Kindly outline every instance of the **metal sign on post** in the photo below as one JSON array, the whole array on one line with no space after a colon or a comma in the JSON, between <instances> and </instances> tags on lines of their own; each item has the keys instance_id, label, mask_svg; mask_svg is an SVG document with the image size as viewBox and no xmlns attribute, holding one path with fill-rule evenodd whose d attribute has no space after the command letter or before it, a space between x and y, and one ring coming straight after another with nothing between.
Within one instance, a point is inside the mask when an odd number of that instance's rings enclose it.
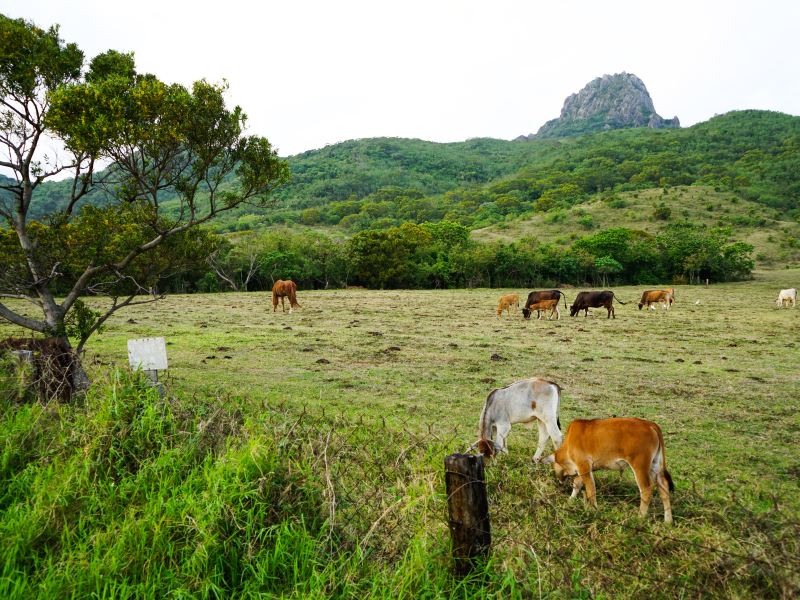
<instances>
[{"instance_id":1,"label":"metal sign on post","mask_svg":"<svg viewBox=\"0 0 800 600\"><path fill-rule=\"evenodd\" d=\"M152 337L150 338L132 339L127 342L128 347L129 363L133 370L141 369L145 374L159 389L159 393L163 396L163 388L158 382L158 371L168 369L165 337Z\"/></svg>"}]
</instances>

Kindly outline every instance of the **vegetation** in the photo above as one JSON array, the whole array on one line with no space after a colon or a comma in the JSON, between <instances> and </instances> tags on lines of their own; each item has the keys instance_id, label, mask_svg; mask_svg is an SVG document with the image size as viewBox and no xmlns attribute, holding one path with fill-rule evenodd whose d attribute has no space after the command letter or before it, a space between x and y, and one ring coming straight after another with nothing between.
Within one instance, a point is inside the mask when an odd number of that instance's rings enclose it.
<instances>
[{"instance_id":1,"label":"vegetation","mask_svg":"<svg viewBox=\"0 0 800 600\"><path fill-rule=\"evenodd\" d=\"M6 227L0 232L0 258L4 267L0 277L0 299L25 298L41 310L38 316L23 315L0 302L0 317L30 330L66 339L68 321L82 294L93 293L110 297L109 306L92 314L84 312L77 350L116 311L131 304L140 292L152 289L165 274L208 255L213 241L198 226L245 202L267 204L270 190L289 175L265 138L243 136L245 116L240 107L226 108L223 88L200 80L189 90L136 72L132 55L109 51L94 58L84 73L83 54L75 44L64 44L56 26L45 31L28 22L0 17L0 143L5 158L0 164L14 174L1 182L0 215ZM66 169L75 173L57 212L44 212L50 205L40 206L39 187ZM64 144L66 159L46 156L42 147L47 135ZM100 202L86 204L90 190L96 187L105 190ZM162 204L165 189L173 200L172 213L165 215ZM95 162L102 159L111 163L102 173L95 172Z\"/></svg>"},{"instance_id":2,"label":"vegetation","mask_svg":"<svg viewBox=\"0 0 800 600\"><path fill-rule=\"evenodd\" d=\"M86 362L98 383L81 404L13 404L4 400L0 414L0 550L4 557L0 596L11 598L101 595L119 597L207 596L506 598L553 597L795 597L800 589L800 503L797 496L799 414L794 402L798 364L795 310L774 308L778 288L797 287L798 270L771 270L745 282L704 286L677 286L672 310L640 311L634 305L642 287L615 287L614 292L629 304L617 308L617 320L606 320L603 310L558 321L497 320L494 311L499 294L524 289L407 291L339 290L300 291L298 312L272 314L268 293L175 295L113 315L87 350ZM564 387L560 417L563 428L576 418L628 415L656 420L664 429L668 466L675 481L675 526L665 529L658 498L645 521L637 519L638 495L631 473L598 473L598 512L568 500L570 487L558 484L548 467L531 464L537 433L515 425L509 438L509 453L487 468L494 545L492 562L473 579L459 582L450 577L442 457L474 442L479 412L489 390L532 375L550 378ZM126 339L153 335L167 336L170 371L161 375L170 393L163 402L137 379L113 372L127 365ZM4 323L0 335L17 335L20 329Z\"/></svg>"},{"instance_id":3,"label":"vegetation","mask_svg":"<svg viewBox=\"0 0 800 600\"><path fill-rule=\"evenodd\" d=\"M482 139L450 144L386 138L349 141L288 158L293 180L275 193L283 202L280 210L234 212L219 223L220 230L231 231L284 223L340 227L351 231L446 219L477 228L555 210L562 210L617 192L695 185L709 186L778 212L793 221L800 215L800 146L800 118L774 112L750 110L727 113L686 129L629 129L568 138L522 142Z\"/></svg>"},{"instance_id":4,"label":"vegetation","mask_svg":"<svg viewBox=\"0 0 800 600\"><path fill-rule=\"evenodd\" d=\"M211 260L212 270L202 275L200 270L172 282L201 291L270 289L274 280L291 277L302 289L356 285L372 288L435 288L579 285L589 282L595 285L634 283L725 281L749 278L753 265L750 244L730 241L731 228L705 228L686 222L669 223L655 234L620 227L589 233L566 247L528 237L512 242L478 242L471 239L469 230L462 225L447 220L419 225L411 223L385 229L360 231L346 241L308 230L274 229L259 233L240 234Z\"/></svg>"}]
</instances>

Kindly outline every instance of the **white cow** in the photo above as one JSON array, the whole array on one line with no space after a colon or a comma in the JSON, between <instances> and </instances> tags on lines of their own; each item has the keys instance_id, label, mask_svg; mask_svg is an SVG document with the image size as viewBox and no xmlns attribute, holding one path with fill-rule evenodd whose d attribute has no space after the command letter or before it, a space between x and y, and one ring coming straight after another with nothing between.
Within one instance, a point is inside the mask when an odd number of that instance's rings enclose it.
<instances>
[{"instance_id":1,"label":"white cow","mask_svg":"<svg viewBox=\"0 0 800 600\"><path fill-rule=\"evenodd\" d=\"M797 293L797 289L793 288L783 289L779 292L779 295L776 301L777 306L781 308L789 304L794 308L796 304Z\"/></svg>"},{"instance_id":2,"label":"white cow","mask_svg":"<svg viewBox=\"0 0 800 600\"><path fill-rule=\"evenodd\" d=\"M533 458L537 462L543 453L547 440L551 438L556 449L560 446L563 438L558 417L561 387L556 383L538 378L531 378L516 382L502 389L495 389L488 395L481 414L479 424L479 440L472 445L471 450L477 446L480 452L488 458L499 452L507 452L506 439L513 423L521 423L528 427L532 427L534 421L538 424L539 438L537 450Z\"/></svg>"}]
</instances>

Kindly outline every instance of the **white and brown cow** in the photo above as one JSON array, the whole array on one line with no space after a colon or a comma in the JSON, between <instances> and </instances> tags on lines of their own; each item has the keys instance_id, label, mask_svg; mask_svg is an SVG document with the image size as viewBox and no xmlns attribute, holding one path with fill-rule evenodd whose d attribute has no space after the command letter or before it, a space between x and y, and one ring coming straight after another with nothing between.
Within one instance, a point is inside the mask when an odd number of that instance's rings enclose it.
<instances>
[{"instance_id":1,"label":"white and brown cow","mask_svg":"<svg viewBox=\"0 0 800 600\"><path fill-rule=\"evenodd\" d=\"M797 290L798 289L792 288L780 290L776 303L779 308L791 305L792 309L796 306Z\"/></svg>"},{"instance_id":2,"label":"white and brown cow","mask_svg":"<svg viewBox=\"0 0 800 600\"><path fill-rule=\"evenodd\" d=\"M487 459L499 452L507 452L506 439L510 432L512 424L521 423L531 428L534 422L538 425L539 435L538 445L534 458L537 462L543 453L547 440L552 438L555 449L560 446L562 439L558 415L561 387L554 382L539 378L531 378L516 382L502 389L496 389L489 393L482 410L479 422L479 439L469 449L477 448Z\"/></svg>"},{"instance_id":3,"label":"white and brown cow","mask_svg":"<svg viewBox=\"0 0 800 600\"><path fill-rule=\"evenodd\" d=\"M663 290L648 290L643 292L639 305L638 304L640 310L645 306L654 310L656 305L661 304L664 309L669 309L674 302L674 288L668 288Z\"/></svg>"}]
</instances>

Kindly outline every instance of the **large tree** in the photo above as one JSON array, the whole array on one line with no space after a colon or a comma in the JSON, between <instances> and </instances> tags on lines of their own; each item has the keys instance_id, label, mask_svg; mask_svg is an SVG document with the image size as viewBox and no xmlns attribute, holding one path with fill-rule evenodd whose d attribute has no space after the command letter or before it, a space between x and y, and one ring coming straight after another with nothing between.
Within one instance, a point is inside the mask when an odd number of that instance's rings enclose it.
<instances>
[{"instance_id":1,"label":"large tree","mask_svg":"<svg viewBox=\"0 0 800 600\"><path fill-rule=\"evenodd\" d=\"M76 45L62 42L57 26L44 30L24 20L0 17L0 165L12 177L0 179L0 216L8 227L0 232L0 317L26 329L66 339L70 330L78 336L79 350L94 330L119 308L143 301L141 294L182 264L211 254L214 243L199 226L244 203L268 204L271 190L288 178L288 168L264 138L243 135L246 117L239 107L227 108L224 98L225 86L198 81L189 89L137 73L132 55L110 51L95 57L85 71L83 54ZM67 199L43 218L40 193L42 182L70 172ZM79 298L94 293L109 298L107 306L99 312L88 310ZM1 301L6 297L27 300L36 308L32 313ZM57 156L44 150L54 144L62 149ZM94 166L99 162L107 166L98 173Z\"/></svg>"}]
</instances>

